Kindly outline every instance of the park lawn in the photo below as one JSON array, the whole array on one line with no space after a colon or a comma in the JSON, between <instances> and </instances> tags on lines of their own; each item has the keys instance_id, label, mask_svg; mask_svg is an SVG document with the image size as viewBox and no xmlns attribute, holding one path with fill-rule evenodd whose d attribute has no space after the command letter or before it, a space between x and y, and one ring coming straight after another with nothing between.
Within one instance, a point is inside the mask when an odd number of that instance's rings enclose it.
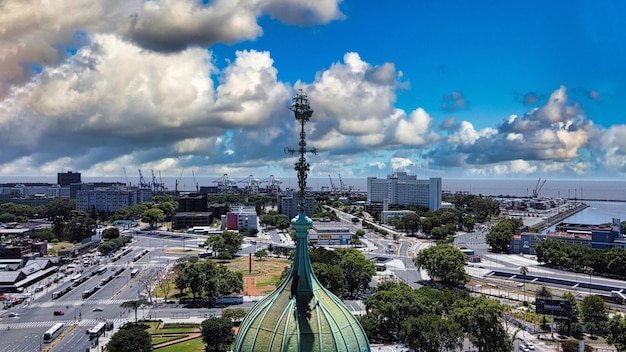
<instances>
[{"instance_id":1,"label":"park lawn","mask_svg":"<svg viewBox=\"0 0 626 352\"><path fill-rule=\"evenodd\" d=\"M154 350L160 352L204 352L205 348L205 344L203 343L202 338L196 338L190 340L168 346Z\"/></svg>"},{"instance_id":2,"label":"park lawn","mask_svg":"<svg viewBox=\"0 0 626 352\"><path fill-rule=\"evenodd\" d=\"M291 261L285 258L274 258L266 257L265 259L260 261L253 257L252 270L253 274L262 274L276 272L274 271L282 272L282 268L285 266L291 265ZM242 272L245 276L249 276L249 257L245 256L241 256L234 259L224 264L230 269L235 272Z\"/></svg>"},{"instance_id":3,"label":"park lawn","mask_svg":"<svg viewBox=\"0 0 626 352\"><path fill-rule=\"evenodd\" d=\"M255 284L256 286L261 288L271 286L276 286L280 283L281 275L280 273L276 274L267 275L260 277L255 280Z\"/></svg>"},{"instance_id":4,"label":"park lawn","mask_svg":"<svg viewBox=\"0 0 626 352\"><path fill-rule=\"evenodd\" d=\"M157 345L165 342L177 340L186 337L190 335L186 334L182 334L172 335L162 336L159 334L156 335L158 336L152 335L152 338L151 336L152 345Z\"/></svg>"}]
</instances>

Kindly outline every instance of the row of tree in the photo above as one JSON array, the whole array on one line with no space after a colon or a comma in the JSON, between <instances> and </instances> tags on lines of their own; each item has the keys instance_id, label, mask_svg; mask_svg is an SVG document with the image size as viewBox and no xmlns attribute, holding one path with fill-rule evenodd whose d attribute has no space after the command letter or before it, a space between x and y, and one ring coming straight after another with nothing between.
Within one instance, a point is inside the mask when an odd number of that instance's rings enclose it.
<instances>
[{"instance_id":1,"label":"row of tree","mask_svg":"<svg viewBox=\"0 0 626 352\"><path fill-rule=\"evenodd\" d=\"M201 298L212 304L221 296L240 292L243 288L243 275L239 272L230 271L227 267L221 264L217 264L213 261L209 260L195 261L187 261L183 257L174 267L175 279L174 279L176 287L181 293L181 297L188 291L195 300Z\"/></svg>"},{"instance_id":2,"label":"row of tree","mask_svg":"<svg viewBox=\"0 0 626 352\"><path fill-rule=\"evenodd\" d=\"M426 287L415 290L405 283L388 281L378 284L375 293L364 301L367 313L359 319L371 342L396 343L402 341L415 351L426 352L436 352L461 348L466 335L480 351L491 352L510 351L513 347L512 341L504 327L502 317L505 308L499 303L484 296L472 297L466 291L438 290Z\"/></svg>"},{"instance_id":3,"label":"row of tree","mask_svg":"<svg viewBox=\"0 0 626 352\"><path fill-rule=\"evenodd\" d=\"M544 263L548 266L570 271L589 273L593 273L622 279L626 279L626 249L622 248L600 249L592 249L584 245L572 244L567 244L555 239L548 238L538 242L534 247L537 256L537 260Z\"/></svg>"}]
</instances>

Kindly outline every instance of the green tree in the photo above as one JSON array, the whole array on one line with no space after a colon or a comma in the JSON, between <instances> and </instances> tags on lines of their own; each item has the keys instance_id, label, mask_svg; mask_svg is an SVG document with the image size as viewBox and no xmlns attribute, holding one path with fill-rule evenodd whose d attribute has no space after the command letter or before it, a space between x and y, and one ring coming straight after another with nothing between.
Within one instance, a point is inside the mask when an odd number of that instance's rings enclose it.
<instances>
[{"instance_id":1,"label":"green tree","mask_svg":"<svg viewBox=\"0 0 626 352\"><path fill-rule=\"evenodd\" d=\"M523 293L524 301L526 301L526 296L525 291L526 287L525 282L526 284L526 276L528 272L528 268L526 266L522 266L519 270L520 273L523 277Z\"/></svg>"},{"instance_id":2,"label":"green tree","mask_svg":"<svg viewBox=\"0 0 626 352\"><path fill-rule=\"evenodd\" d=\"M173 201L166 201L158 204L157 208L163 211L164 216L165 220L169 221L173 218L171 217L176 214L178 210L178 203Z\"/></svg>"},{"instance_id":3,"label":"green tree","mask_svg":"<svg viewBox=\"0 0 626 352\"><path fill-rule=\"evenodd\" d=\"M79 242L94 235L95 221L88 216L86 212L74 211L71 216L70 220L67 224L63 229L63 238L75 243L75 242Z\"/></svg>"},{"instance_id":4,"label":"green tree","mask_svg":"<svg viewBox=\"0 0 626 352\"><path fill-rule=\"evenodd\" d=\"M15 222L17 217L17 216L11 213L2 213L4 214L0 214L0 223L8 223Z\"/></svg>"},{"instance_id":5,"label":"green tree","mask_svg":"<svg viewBox=\"0 0 626 352\"><path fill-rule=\"evenodd\" d=\"M222 317L225 318L229 319L234 322L239 321L240 321L244 318L246 314L246 310L245 310L241 308L233 308L235 309L229 308L227 308L222 310Z\"/></svg>"},{"instance_id":6,"label":"green tree","mask_svg":"<svg viewBox=\"0 0 626 352\"><path fill-rule=\"evenodd\" d=\"M408 231L410 231L410 235L413 236L419 229L421 225L421 221L420 216L416 213L408 213L403 217L404 229Z\"/></svg>"},{"instance_id":7,"label":"green tree","mask_svg":"<svg viewBox=\"0 0 626 352\"><path fill-rule=\"evenodd\" d=\"M151 229L155 228L157 224L163 222L164 220L164 213L161 209L155 208L151 208L149 209L144 211L142 215L142 221L147 223L149 224Z\"/></svg>"},{"instance_id":8,"label":"green tree","mask_svg":"<svg viewBox=\"0 0 626 352\"><path fill-rule=\"evenodd\" d=\"M451 319L458 321L469 337L471 342L478 348L480 352L492 352L511 351L513 348L513 343L504 327L502 320L503 308L499 302L487 298L483 296L469 298L463 302L459 301L460 307L454 310L451 315Z\"/></svg>"},{"instance_id":9,"label":"green tree","mask_svg":"<svg viewBox=\"0 0 626 352\"><path fill-rule=\"evenodd\" d=\"M363 327L367 335L371 339L376 339L390 342L399 340L402 323L412 316L418 316L428 313L441 313L436 311L437 305L432 304L407 284L403 282L396 282L388 281L379 283L374 294L366 298L364 301L367 313L362 319Z\"/></svg>"},{"instance_id":10,"label":"green tree","mask_svg":"<svg viewBox=\"0 0 626 352\"><path fill-rule=\"evenodd\" d=\"M433 280L439 281L446 286L451 287L456 287L461 286L468 282L469 278L465 270L464 265L467 257L458 249L446 244L440 244L422 250L412 259L417 267L425 269Z\"/></svg>"},{"instance_id":11,"label":"green tree","mask_svg":"<svg viewBox=\"0 0 626 352\"><path fill-rule=\"evenodd\" d=\"M257 259L258 260L264 260L268 255L267 251L264 249L259 249L261 250L257 250L254 255Z\"/></svg>"},{"instance_id":12,"label":"green tree","mask_svg":"<svg viewBox=\"0 0 626 352\"><path fill-rule=\"evenodd\" d=\"M145 329L147 325L139 324L126 324L117 332L112 336L107 346L107 351L112 352L148 352L153 351L150 334Z\"/></svg>"},{"instance_id":13,"label":"green tree","mask_svg":"<svg viewBox=\"0 0 626 352\"><path fill-rule=\"evenodd\" d=\"M134 300L123 302L120 306L120 307L125 308L129 308L134 310L135 320L135 325L137 322L137 310L142 306L146 305L150 305L152 304L148 301L144 299L137 299L139 300Z\"/></svg>"},{"instance_id":14,"label":"green tree","mask_svg":"<svg viewBox=\"0 0 626 352\"><path fill-rule=\"evenodd\" d=\"M601 297L597 295L587 295L582 301L580 305L581 319L588 324L587 325L588 329L592 335L597 331L603 329L608 320L608 310L607 305Z\"/></svg>"},{"instance_id":15,"label":"green tree","mask_svg":"<svg viewBox=\"0 0 626 352\"><path fill-rule=\"evenodd\" d=\"M41 215L45 217L49 220L53 220L57 217L61 217L63 221L69 221L71 212L76 209L75 199L68 199L56 198L47 203L43 206L41 211Z\"/></svg>"},{"instance_id":16,"label":"green tree","mask_svg":"<svg viewBox=\"0 0 626 352\"><path fill-rule=\"evenodd\" d=\"M523 222L519 219L512 218L503 220L494 226L486 236L485 239L486 243L491 246L493 250L505 253L509 252L510 243L512 239L516 229L523 226Z\"/></svg>"},{"instance_id":17,"label":"green tree","mask_svg":"<svg viewBox=\"0 0 626 352\"><path fill-rule=\"evenodd\" d=\"M542 286L536 291L535 296L536 298L541 299L551 299L553 295L551 291L548 287L544 286Z\"/></svg>"},{"instance_id":18,"label":"green tree","mask_svg":"<svg viewBox=\"0 0 626 352\"><path fill-rule=\"evenodd\" d=\"M286 215L281 214L276 217L276 228L280 230L285 230L291 227L291 223L289 219Z\"/></svg>"},{"instance_id":19,"label":"green tree","mask_svg":"<svg viewBox=\"0 0 626 352\"><path fill-rule=\"evenodd\" d=\"M229 351L231 345L234 341L234 334L231 319L223 317L217 318L216 317L204 320L201 324L201 329L202 339L206 346L205 351L210 352L224 352Z\"/></svg>"},{"instance_id":20,"label":"green tree","mask_svg":"<svg viewBox=\"0 0 626 352\"><path fill-rule=\"evenodd\" d=\"M210 248L212 252L217 253L218 253L225 250L225 241L222 235L216 234L212 234L214 235L211 235L205 240L204 245L206 248Z\"/></svg>"},{"instance_id":21,"label":"green tree","mask_svg":"<svg viewBox=\"0 0 626 352\"><path fill-rule=\"evenodd\" d=\"M237 232L227 230L223 232L222 236L224 239L225 250L232 255L236 255L235 254L242 249L241 248L243 242L244 236Z\"/></svg>"},{"instance_id":22,"label":"green tree","mask_svg":"<svg viewBox=\"0 0 626 352\"><path fill-rule=\"evenodd\" d=\"M363 253L353 248L338 248L334 250L339 258L337 264L344 273L345 281L345 290L348 295L356 295L368 287L372 278L376 273L375 267L374 263L363 255Z\"/></svg>"},{"instance_id":23,"label":"green tree","mask_svg":"<svg viewBox=\"0 0 626 352\"><path fill-rule=\"evenodd\" d=\"M441 316L433 314L425 314L417 316L411 316L401 324L401 329L400 334L404 342L416 352L442 352L451 350L455 350L462 347L464 333L462 328L458 323L451 319L443 318Z\"/></svg>"},{"instance_id":24,"label":"green tree","mask_svg":"<svg viewBox=\"0 0 626 352\"><path fill-rule=\"evenodd\" d=\"M102 231L102 239L104 240L108 240L117 238L120 236L120 232L118 228L116 227L110 227L112 228L108 228Z\"/></svg>"},{"instance_id":25,"label":"green tree","mask_svg":"<svg viewBox=\"0 0 626 352\"><path fill-rule=\"evenodd\" d=\"M619 314L615 314L608 322L607 327L607 342L614 345L619 351L626 351L626 319L623 315Z\"/></svg>"},{"instance_id":26,"label":"green tree","mask_svg":"<svg viewBox=\"0 0 626 352\"><path fill-rule=\"evenodd\" d=\"M341 297L346 292L345 281L345 274L339 266L331 264L320 262L312 263L313 269L318 280L323 286L337 296Z\"/></svg>"},{"instance_id":27,"label":"green tree","mask_svg":"<svg viewBox=\"0 0 626 352\"><path fill-rule=\"evenodd\" d=\"M238 272L236 273L231 271L224 265L218 265L211 261L201 261L193 263L185 263L175 282L177 286L181 291L188 287L193 297L198 298L202 296L206 298L211 302L215 302L217 298L221 296L239 292L243 289L243 275Z\"/></svg>"}]
</instances>

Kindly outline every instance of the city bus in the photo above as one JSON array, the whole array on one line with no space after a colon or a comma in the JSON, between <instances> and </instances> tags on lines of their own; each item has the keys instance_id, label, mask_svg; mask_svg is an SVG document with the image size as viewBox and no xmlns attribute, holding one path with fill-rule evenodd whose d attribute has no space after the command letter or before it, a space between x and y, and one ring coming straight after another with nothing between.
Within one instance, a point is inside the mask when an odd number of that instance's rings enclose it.
<instances>
[{"instance_id":1,"label":"city bus","mask_svg":"<svg viewBox=\"0 0 626 352\"><path fill-rule=\"evenodd\" d=\"M104 267L102 267L97 270L97 274L100 275L104 274L108 269L106 266Z\"/></svg>"},{"instance_id":2,"label":"city bus","mask_svg":"<svg viewBox=\"0 0 626 352\"><path fill-rule=\"evenodd\" d=\"M138 274L139 270L140 269L136 268L132 270L130 274L131 278L133 278Z\"/></svg>"},{"instance_id":3,"label":"city bus","mask_svg":"<svg viewBox=\"0 0 626 352\"><path fill-rule=\"evenodd\" d=\"M104 333L106 325L106 323L104 322L99 322L92 328L88 329L89 339L91 339L96 338L100 336Z\"/></svg>"},{"instance_id":4,"label":"city bus","mask_svg":"<svg viewBox=\"0 0 626 352\"><path fill-rule=\"evenodd\" d=\"M99 286L95 286L87 290L83 291L82 298L86 299L93 295L99 288Z\"/></svg>"},{"instance_id":5,"label":"city bus","mask_svg":"<svg viewBox=\"0 0 626 352\"><path fill-rule=\"evenodd\" d=\"M43 338L43 342L45 343L49 343L57 337L58 337L63 330L64 323L57 323L54 325L48 330L44 333Z\"/></svg>"},{"instance_id":6,"label":"city bus","mask_svg":"<svg viewBox=\"0 0 626 352\"><path fill-rule=\"evenodd\" d=\"M74 282L80 280L82 276L81 274L77 274L75 275L71 278L71 282Z\"/></svg>"}]
</instances>

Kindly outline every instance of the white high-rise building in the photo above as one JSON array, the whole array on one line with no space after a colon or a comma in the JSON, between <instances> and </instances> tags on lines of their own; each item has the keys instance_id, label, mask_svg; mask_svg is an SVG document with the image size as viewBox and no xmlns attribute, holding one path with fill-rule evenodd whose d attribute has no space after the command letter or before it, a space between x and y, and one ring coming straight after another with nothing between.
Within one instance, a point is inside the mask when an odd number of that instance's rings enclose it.
<instances>
[{"instance_id":1,"label":"white high-rise building","mask_svg":"<svg viewBox=\"0 0 626 352\"><path fill-rule=\"evenodd\" d=\"M405 172L395 172L391 175L388 175L386 179L379 179L376 177L368 177L367 182L367 203L383 203L401 205L414 205L426 207L431 211L437 210L441 207L442 197L442 185L441 178L430 178L426 180L419 180L413 175L409 175Z\"/></svg>"}]
</instances>

